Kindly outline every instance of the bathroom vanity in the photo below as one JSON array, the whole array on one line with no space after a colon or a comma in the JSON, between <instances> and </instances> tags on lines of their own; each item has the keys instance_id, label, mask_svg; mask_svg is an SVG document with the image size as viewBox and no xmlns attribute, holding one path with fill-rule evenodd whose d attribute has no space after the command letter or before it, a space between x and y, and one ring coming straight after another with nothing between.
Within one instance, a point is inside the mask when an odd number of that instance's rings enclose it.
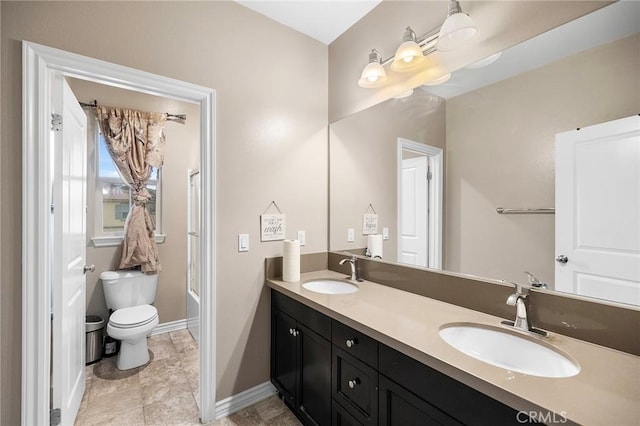
<instances>
[{"instance_id":1,"label":"bathroom vanity","mask_svg":"<svg viewBox=\"0 0 640 426\"><path fill-rule=\"evenodd\" d=\"M324 270L302 274L300 282L290 283L274 279L267 280L272 300L271 380L286 402L305 423L326 425L465 424L521 424L531 422L566 424L637 424L640 420L637 403L640 392L640 362L639 357L550 332L543 341L570 356L581 369L574 377L552 378L531 376L491 365L457 351L440 338L439 331L445 324L464 323L499 326L501 318L366 281L358 284L358 292L341 295L315 293L303 287L304 282L316 279L345 279L344 275L333 271Z\"/></svg>"}]
</instances>

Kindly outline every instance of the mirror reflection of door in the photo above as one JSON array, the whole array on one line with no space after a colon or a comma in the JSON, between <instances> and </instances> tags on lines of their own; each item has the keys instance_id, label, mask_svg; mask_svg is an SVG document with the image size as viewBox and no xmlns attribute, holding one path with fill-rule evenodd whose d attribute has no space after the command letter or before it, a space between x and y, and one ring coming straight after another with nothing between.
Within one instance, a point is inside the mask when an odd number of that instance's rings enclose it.
<instances>
[{"instance_id":1,"label":"mirror reflection of door","mask_svg":"<svg viewBox=\"0 0 640 426\"><path fill-rule=\"evenodd\" d=\"M640 199L640 116L629 117L558 134L556 138L556 255L555 284L557 290L602 299L640 306Z\"/></svg>"},{"instance_id":2,"label":"mirror reflection of door","mask_svg":"<svg viewBox=\"0 0 640 426\"><path fill-rule=\"evenodd\" d=\"M442 187L441 166L442 150L434 147L400 138L398 142L398 249L398 262L424 267L441 268L440 220L442 207L438 189Z\"/></svg>"}]
</instances>

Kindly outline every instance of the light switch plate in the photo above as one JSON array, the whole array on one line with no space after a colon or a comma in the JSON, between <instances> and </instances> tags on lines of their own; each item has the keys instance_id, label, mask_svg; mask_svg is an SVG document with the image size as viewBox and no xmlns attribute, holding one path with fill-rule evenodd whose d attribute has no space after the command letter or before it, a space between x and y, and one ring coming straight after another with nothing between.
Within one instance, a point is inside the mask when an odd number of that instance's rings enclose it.
<instances>
[{"instance_id":1,"label":"light switch plate","mask_svg":"<svg viewBox=\"0 0 640 426\"><path fill-rule=\"evenodd\" d=\"M348 228L347 233L347 242L354 242L355 240L355 232L354 228Z\"/></svg>"},{"instance_id":2,"label":"light switch plate","mask_svg":"<svg viewBox=\"0 0 640 426\"><path fill-rule=\"evenodd\" d=\"M387 227L383 227L383 233L382 231L383 236L383 240L389 240L389 228Z\"/></svg>"},{"instance_id":3,"label":"light switch plate","mask_svg":"<svg viewBox=\"0 0 640 426\"><path fill-rule=\"evenodd\" d=\"M297 239L299 242L300 246L304 246L306 243L306 232L303 230L299 230L301 231L297 231Z\"/></svg>"},{"instance_id":4,"label":"light switch plate","mask_svg":"<svg viewBox=\"0 0 640 426\"><path fill-rule=\"evenodd\" d=\"M249 250L249 234L238 234L238 252L248 252Z\"/></svg>"}]
</instances>

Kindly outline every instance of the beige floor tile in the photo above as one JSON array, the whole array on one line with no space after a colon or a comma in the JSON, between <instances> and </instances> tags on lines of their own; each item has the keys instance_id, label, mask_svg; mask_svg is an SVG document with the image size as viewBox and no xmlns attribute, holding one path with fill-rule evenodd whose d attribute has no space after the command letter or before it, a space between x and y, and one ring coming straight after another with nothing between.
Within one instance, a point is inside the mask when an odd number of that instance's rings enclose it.
<instances>
[{"instance_id":1,"label":"beige floor tile","mask_svg":"<svg viewBox=\"0 0 640 426\"><path fill-rule=\"evenodd\" d=\"M168 333L147 337L147 341L148 348L154 355L154 359L158 360L174 356L177 352L170 337Z\"/></svg>"},{"instance_id":2,"label":"beige floor tile","mask_svg":"<svg viewBox=\"0 0 640 426\"><path fill-rule=\"evenodd\" d=\"M141 384L146 385L158 382L163 382L182 381L185 377L181 362L176 353L173 356L158 360L156 360L147 367L139 372L139 379Z\"/></svg>"},{"instance_id":3,"label":"beige floor tile","mask_svg":"<svg viewBox=\"0 0 640 426\"><path fill-rule=\"evenodd\" d=\"M173 426L198 424L199 420L199 413L194 399L190 392L186 394L183 394L144 406L144 415L146 424L151 425L169 425Z\"/></svg>"},{"instance_id":4,"label":"beige floor tile","mask_svg":"<svg viewBox=\"0 0 640 426\"><path fill-rule=\"evenodd\" d=\"M266 425L253 406L251 406L218 420L213 423L213 425L218 426L260 426Z\"/></svg>"},{"instance_id":5,"label":"beige floor tile","mask_svg":"<svg viewBox=\"0 0 640 426\"><path fill-rule=\"evenodd\" d=\"M143 406L149 405L163 400L175 398L181 395L192 394L192 390L183 372L181 379L178 379L179 376L173 376L171 380L160 380L147 383L141 386L142 394Z\"/></svg>"},{"instance_id":6,"label":"beige floor tile","mask_svg":"<svg viewBox=\"0 0 640 426\"><path fill-rule=\"evenodd\" d=\"M89 403L106 398L110 398L114 393L116 397L123 392L131 388L140 389L140 380L138 375L133 375L119 379L103 379L96 376L92 381L88 395Z\"/></svg>"},{"instance_id":7,"label":"beige floor tile","mask_svg":"<svg viewBox=\"0 0 640 426\"><path fill-rule=\"evenodd\" d=\"M277 395L268 398L255 404L254 406L260 416L265 422L273 419L277 417L288 410L285 404L279 399Z\"/></svg>"},{"instance_id":8,"label":"beige floor tile","mask_svg":"<svg viewBox=\"0 0 640 426\"><path fill-rule=\"evenodd\" d=\"M270 420L265 422L266 425L271 426L302 426L302 424L292 412L288 410L274 418Z\"/></svg>"},{"instance_id":9,"label":"beige floor tile","mask_svg":"<svg viewBox=\"0 0 640 426\"><path fill-rule=\"evenodd\" d=\"M172 341L177 352L183 352L187 351L198 350L198 347L190 332L186 329L169 333Z\"/></svg>"},{"instance_id":10,"label":"beige floor tile","mask_svg":"<svg viewBox=\"0 0 640 426\"><path fill-rule=\"evenodd\" d=\"M103 395L97 394L93 394L93 398L89 399L85 419L85 423L90 424L101 424L101 422L107 422L115 416L119 416L119 413L128 412L138 408L142 408L141 387L138 385L121 389L116 392L111 392Z\"/></svg>"},{"instance_id":11,"label":"beige floor tile","mask_svg":"<svg viewBox=\"0 0 640 426\"><path fill-rule=\"evenodd\" d=\"M121 411L112 410L100 417L87 417L83 426L145 426L143 408L140 406L129 410Z\"/></svg>"}]
</instances>

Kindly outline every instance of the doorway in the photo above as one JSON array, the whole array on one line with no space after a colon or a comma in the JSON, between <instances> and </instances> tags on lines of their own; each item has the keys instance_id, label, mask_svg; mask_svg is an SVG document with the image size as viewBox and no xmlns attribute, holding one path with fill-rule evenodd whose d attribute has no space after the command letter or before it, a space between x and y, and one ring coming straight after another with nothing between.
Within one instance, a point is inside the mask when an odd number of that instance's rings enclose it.
<instances>
[{"instance_id":1,"label":"doorway","mask_svg":"<svg viewBox=\"0 0 640 426\"><path fill-rule=\"evenodd\" d=\"M441 269L442 263L442 202L443 172L442 149L398 137L397 164L397 175L398 189L397 193L398 213L398 261L402 263L431 268Z\"/></svg>"},{"instance_id":2,"label":"doorway","mask_svg":"<svg viewBox=\"0 0 640 426\"><path fill-rule=\"evenodd\" d=\"M23 286L22 357L22 424L50 424L50 406L49 401L52 327L50 319L52 271L53 260L51 250L53 231L49 216L52 197L52 174L56 158L56 150L51 129L52 114L59 113L52 101L54 95L52 82L57 78L71 77L101 84L197 104L200 115L200 162L201 192L200 215L201 220L200 251L202 258L215 259L215 138L215 90L28 42L23 42L23 223L22 281ZM200 418L204 423L215 419L215 262L199 264L201 281L200 292L201 313L200 318Z\"/></svg>"}]
</instances>

